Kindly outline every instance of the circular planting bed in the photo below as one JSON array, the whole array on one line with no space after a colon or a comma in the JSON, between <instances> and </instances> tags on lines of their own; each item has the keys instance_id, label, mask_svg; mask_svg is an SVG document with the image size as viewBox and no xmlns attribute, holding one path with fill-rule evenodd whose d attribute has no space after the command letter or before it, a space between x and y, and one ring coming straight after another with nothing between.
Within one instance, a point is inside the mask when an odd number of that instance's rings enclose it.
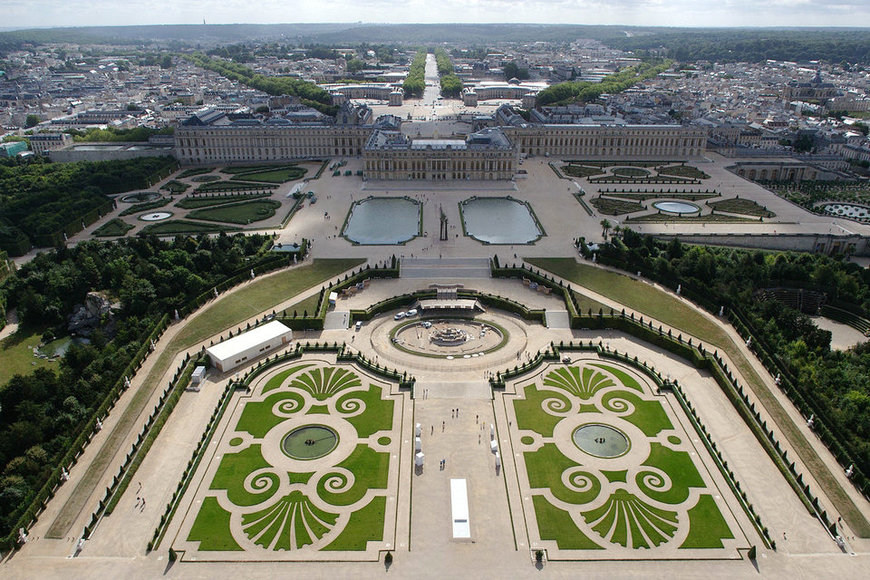
<instances>
[{"instance_id":1,"label":"circular planting bed","mask_svg":"<svg viewBox=\"0 0 870 580\"><path fill-rule=\"evenodd\" d=\"M572 438L576 446L588 454L601 458L613 458L623 456L630 448L630 443L628 437L617 429L608 425L594 423L580 426L573 433Z\"/></svg>"},{"instance_id":2,"label":"circular planting bed","mask_svg":"<svg viewBox=\"0 0 870 580\"><path fill-rule=\"evenodd\" d=\"M668 213L682 215L700 212L700 207L692 203L680 201L659 201L652 204L658 210Z\"/></svg>"},{"instance_id":3,"label":"circular planting bed","mask_svg":"<svg viewBox=\"0 0 870 580\"><path fill-rule=\"evenodd\" d=\"M334 450L338 444L338 436L336 432L324 425L308 425L293 430L284 437L281 443L281 449L287 456L297 460L309 460L324 457Z\"/></svg>"},{"instance_id":4,"label":"circular planting bed","mask_svg":"<svg viewBox=\"0 0 870 580\"><path fill-rule=\"evenodd\" d=\"M156 212L152 212L143 214L137 217L140 221L152 222L161 221L169 218L173 215L172 212L164 211L160 211Z\"/></svg>"},{"instance_id":5,"label":"circular planting bed","mask_svg":"<svg viewBox=\"0 0 870 580\"><path fill-rule=\"evenodd\" d=\"M502 348L506 343L509 336L506 330L492 322L469 319L447 319L407 322L396 327L390 334L391 343L398 349L408 353L422 356L448 359L461 358L475 358Z\"/></svg>"},{"instance_id":6,"label":"circular planting bed","mask_svg":"<svg viewBox=\"0 0 870 580\"><path fill-rule=\"evenodd\" d=\"M160 193L147 191L143 191L141 192L137 192L124 195L119 198L121 202L134 204L152 201L155 201L161 197Z\"/></svg>"},{"instance_id":7,"label":"circular planting bed","mask_svg":"<svg viewBox=\"0 0 870 580\"><path fill-rule=\"evenodd\" d=\"M651 174L649 170L633 167L617 167L611 169L612 174L623 177L639 178L646 177L650 176Z\"/></svg>"}]
</instances>

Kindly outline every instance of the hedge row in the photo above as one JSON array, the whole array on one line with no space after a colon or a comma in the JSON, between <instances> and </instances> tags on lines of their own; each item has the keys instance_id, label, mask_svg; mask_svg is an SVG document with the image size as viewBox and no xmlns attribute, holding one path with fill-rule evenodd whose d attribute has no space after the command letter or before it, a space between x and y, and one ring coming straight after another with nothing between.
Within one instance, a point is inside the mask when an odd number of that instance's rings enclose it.
<instances>
[{"instance_id":1,"label":"hedge row","mask_svg":"<svg viewBox=\"0 0 870 580\"><path fill-rule=\"evenodd\" d=\"M111 514L133 477L182 393L190 381L194 365L190 360L190 356L186 355L184 360L163 392L119 469L91 516L89 523L85 527L82 536L85 540L89 539L94 529L104 514Z\"/></svg>"}]
</instances>

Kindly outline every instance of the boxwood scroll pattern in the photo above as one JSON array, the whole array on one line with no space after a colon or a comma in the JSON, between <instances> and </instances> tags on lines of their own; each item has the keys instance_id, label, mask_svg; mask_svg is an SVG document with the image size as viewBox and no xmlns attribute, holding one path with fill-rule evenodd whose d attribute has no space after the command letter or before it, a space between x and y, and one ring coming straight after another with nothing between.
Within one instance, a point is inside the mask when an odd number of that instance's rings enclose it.
<instances>
[{"instance_id":1,"label":"boxwood scroll pattern","mask_svg":"<svg viewBox=\"0 0 870 580\"><path fill-rule=\"evenodd\" d=\"M271 560L269 553L305 550L344 551L366 550L368 541L392 541L384 537L391 453L397 452L399 442L396 401L389 397L389 389L372 383L349 367L329 365L318 362L297 363L278 369L258 384L250 398L243 399L219 445L225 450L219 461L186 540L199 543L199 551L247 551ZM337 445L325 455L307 459L282 452L282 440L295 429L311 425L323 426L337 435Z\"/></svg>"},{"instance_id":2,"label":"boxwood scroll pattern","mask_svg":"<svg viewBox=\"0 0 870 580\"><path fill-rule=\"evenodd\" d=\"M524 463L541 540L554 540L560 549L643 549L722 548L735 536L714 497L718 492L704 477L687 436L676 421L672 411L640 380L617 364L585 361L573 366L553 366L536 382L517 386L517 398L513 402L519 444L516 448ZM575 441L574 436L584 425L603 425L624 434L630 442L626 451L617 455L596 454L594 448L608 444L600 429L588 445Z\"/></svg>"}]
</instances>

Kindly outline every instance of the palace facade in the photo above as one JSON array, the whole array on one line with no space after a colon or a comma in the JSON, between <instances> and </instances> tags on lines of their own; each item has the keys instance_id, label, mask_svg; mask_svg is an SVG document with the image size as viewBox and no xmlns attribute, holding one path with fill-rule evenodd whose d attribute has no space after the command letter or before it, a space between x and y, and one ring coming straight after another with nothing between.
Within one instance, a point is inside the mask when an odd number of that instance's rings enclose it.
<instances>
[{"instance_id":1,"label":"palace facade","mask_svg":"<svg viewBox=\"0 0 870 580\"><path fill-rule=\"evenodd\" d=\"M175 134L175 155L183 165L193 165L274 162L347 156L364 157L364 178L381 180L512 179L520 156L550 156L568 159L615 160L681 160L699 158L705 153L706 133L700 128L676 125L632 125L601 123L571 124L548 124L526 123L519 117L510 124L487 128L462 138L440 139L410 139L401 132L401 118L385 115L372 122L370 115L340 112L338 117L298 123L278 116L265 121L254 118L232 119L222 112L205 110L197 113L177 127Z\"/></svg>"},{"instance_id":2,"label":"palace facade","mask_svg":"<svg viewBox=\"0 0 870 580\"><path fill-rule=\"evenodd\" d=\"M368 180L511 180L515 175L518 158L514 147L499 128L488 128L469 135L464 139L410 139L399 131L376 130L367 142L364 153L364 178Z\"/></svg>"}]
</instances>

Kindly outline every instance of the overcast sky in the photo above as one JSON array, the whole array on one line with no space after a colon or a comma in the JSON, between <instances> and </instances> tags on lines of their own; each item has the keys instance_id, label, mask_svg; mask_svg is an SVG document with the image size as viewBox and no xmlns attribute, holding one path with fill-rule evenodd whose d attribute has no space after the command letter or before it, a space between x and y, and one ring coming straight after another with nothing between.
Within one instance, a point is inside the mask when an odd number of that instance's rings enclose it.
<instances>
[{"instance_id":1,"label":"overcast sky","mask_svg":"<svg viewBox=\"0 0 870 580\"><path fill-rule=\"evenodd\" d=\"M0 26L21 28L59 26L159 24L187 24L267 23L324 22L333 18L343 22L435 23L448 22L514 22L680 26L870 26L870 0L397 0L52 0L0 0Z\"/></svg>"}]
</instances>

